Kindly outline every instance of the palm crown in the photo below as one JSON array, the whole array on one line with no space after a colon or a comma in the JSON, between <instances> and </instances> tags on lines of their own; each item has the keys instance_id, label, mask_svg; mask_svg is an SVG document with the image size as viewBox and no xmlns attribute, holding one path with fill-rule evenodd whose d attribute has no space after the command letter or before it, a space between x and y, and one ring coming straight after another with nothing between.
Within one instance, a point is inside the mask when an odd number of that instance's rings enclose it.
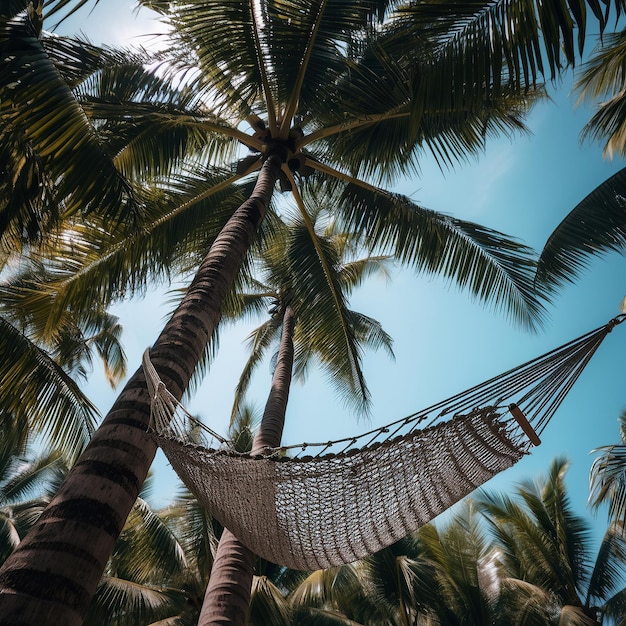
<instances>
[{"instance_id":1,"label":"palm crown","mask_svg":"<svg viewBox=\"0 0 626 626\"><path fill-rule=\"evenodd\" d=\"M258 278L250 281L247 289L237 296L233 316L236 321L242 314L257 314L267 310L269 317L249 335L251 353L242 373L236 390L233 417L248 387L253 373L260 362L283 332L283 319L286 307L290 307L295 318L294 342L295 346L295 376L304 380L314 358L327 372L329 379L346 401L356 408L367 411L370 399L361 366L361 354L364 347L378 348L383 346L392 355L390 338L376 320L348 308L347 297L367 276L376 272L386 273L390 259L386 257L355 258L356 248L348 235L338 232L333 222L324 226L325 219L323 211L316 211L310 216L314 229L310 231L305 221L297 216L274 225L271 238L265 241L254 264L258 271Z\"/></svg>"},{"instance_id":2,"label":"palm crown","mask_svg":"<svg viewBox=\"0 0 626 626\"><path fill-rule=\"evenodd\" d=\"M539 298L530 286L533 264L531 250L497 232L425 208L380 186L413 169L426 150L445 167L481 150L490 133L523 129L522 114L542 92L532 81L539 58L518 68L512 56L509 65L491 55L488 70L475 68L458 42L488 21L496 23L496 13L487 5L452 4L444 10L436 3L389 15L395 3L381 2L208 2L198 6L193 3L145 2L146 6L161 11L172 28L173 48L160 56L160 74L145 71L142 55L99 50L82 42L54 40L46 44L57 71L63 76L99 135L114 166L124 175L127 203L98 198L102 211L88 214L63 237L50 242L57 255L45 291L60 303L89 294L104 300L143 287L147 276L164 276L180 268L182 255L204 252L229 215L248 192L245 183L270 154L279 155L281 189L290 192L305 221L311 197L328 205L342 229L356 234L368 249L392 255L420 270L442 274L484 300L501 306L528 326L541 318ZM36 116L30 120L33 137L46 127ZM100 178L98 189L111 189L111 181ZM470 80L483 86L479 90L466 88ZM67 270L67 257L75 259L71 274ZM506 47L523 45L513 39Z\"/></svg>"}]
</instances>

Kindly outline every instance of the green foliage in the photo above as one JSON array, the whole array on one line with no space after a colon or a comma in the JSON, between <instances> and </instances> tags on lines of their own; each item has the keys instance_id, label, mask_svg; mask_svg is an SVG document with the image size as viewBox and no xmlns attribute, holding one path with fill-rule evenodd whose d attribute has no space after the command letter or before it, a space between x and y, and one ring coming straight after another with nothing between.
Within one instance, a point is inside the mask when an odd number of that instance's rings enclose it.
<instances>
[{"instance_id":1,"label":"green foliage","mask_svg":"<svg viewBox=\"0 0 626 626\"><path fill-rule=\"evenodd\" d=\"M297 378L304 379L313 360L323 368L340 394L356 408L367 411L369 395L361 369L362 348L385 348L392 357L391 340L377 321L348 308L347 297L368 275L387 272L390 259L382 256L357 259L358 248L347 234L339 232L323 211L310 210L311 217L307 219L296 216L274 225L270 234L257 246L254 262L259 277L244 284L245 291L236 295L232 310L226 310L225 315L235 320L242 315L252 315L269 311L269 318L249 335L251 354L245 366L236 389L233 416L246 391L253 373L269 349L278 342L283 328L282 320L285 308L290 307L295 317L294 347L295 353L294 373Z\"/></svg>"},{"instance_id":2,"label":"green foliage","mask_svg":"<svg viewBox=\"0 0 626 626\"><path fill-rule=\"evenodd\" d=\"M27 426L22 421L7 413L3 413L0 419L0 563L3 563L34 524L58 488L67 473L67 465L59 451L44 451L38 454L33 451L32 436Z\"/></svg>"}]
</instances>

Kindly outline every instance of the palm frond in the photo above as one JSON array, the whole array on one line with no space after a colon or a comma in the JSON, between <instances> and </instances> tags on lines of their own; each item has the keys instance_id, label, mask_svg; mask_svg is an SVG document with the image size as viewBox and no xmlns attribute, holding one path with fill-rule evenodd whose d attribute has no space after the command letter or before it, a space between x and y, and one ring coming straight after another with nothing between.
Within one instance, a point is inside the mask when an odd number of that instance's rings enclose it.
<instances>
[{"instance_id":1,"label":"palm frond","mask_svg":"<svg viewBox=\"0 0 626 626\"><path fill-rule=\"evenodd\" d=\"M257 328L249 335L248 340L250 347L250 355L247 360L241 373L235 389L233 405L231 412L231 424L235 424L234 423L252 379L254 373L266 354L268 349L277 336L281 325L281 320L280 316L273 316Z\"/></svg>"},{"instance_id":2,"label":"palm frond","mask_svg":"<svg viewBox=\"0 0 626 626\"><path fill-rule=\"evenodd\" d=\"M389 256L377 255L379 256L369 256L365 258L346 262L342 264L341 269L342 281L349 293L355 288L362 285L366 279L376 276L381 276L387 281L391 281L391 269L394 262L393 257Z\"/></svg>"},{"instance_id":3,"label":"palm frond","mask_svg":"<svg viewBox=\"0 0 626 626\"><path fill-rule=\"evenodd\" d=\"M613 175L584 198L560 223L550 235L539 257L537 272L537 280L541 285L552 289L574 281L589 265L593 257L612 252L623 252L626 245L626 167Z\"/></svg>"},{"instance_id":4,"label":"palm frond","mask_svg":"<svg viewBox=\"0 0 626 626\"><path fill-rule=\"evenodd\" d=\"M624 588L606 601L602 608L602 617L610 620L612 619L617 626L625 626L626 622L626 618L623 617L626 615L626 588Z\"/></svg>"},{"instance_id":5,"label":"palm frond","mask_svg":"<svg viewBox=\"0 0 626 626\"><path fill-rule=\"evenodd\" d=\"M181 172L174 178L169 179L167 189L146 190L146 213L137 228L122 228L113 232L97 220L86 220L70 225L54 238L49 238L44 249L39 252L46 263L46 273L37 290L30 290L27 305L34 311L46 306L49 312L48 327L54 328L63 312L69 307L78 314L87 313L96 301L106 306L121 295L143 295L149 281L160 282L170 278L176 271L184 271L193 253L194 260L199 252L208 250L212 241L240 202L239 193L230 185L235 178L224 172L199 168L193 173ZM179 246L171 247L171 241L179 241ZM53 306L44 304L47 299Z\"/></svg>"},{"instance_id":6,"label":"palm frond","mask_svg":"<svg viewBox=\"0 0 626 626\"><path fill-rule=\"evenodd\" d=\"M590 473L590 485L589 502L595 510L602 504L608 504L608 515L610 520L616 521L625 519L626 509L626 446L617 444L598 448L593 451L601 454L593 461Z\"/></svg>"},{"instance_id":7,"label":"palm frond","mask_svg":"<svg viewBox=\"0 0 626 626\"><path fill-rule=\"evenodd\" d=\"M44 162L56 184L55 195L63 200L67 213L86 213L96 210L116 220L128 218L133 209L132 193L129 185L116 169L111 159L72 93L38 39L23 20L18 19L4 24L0 27L0 46L2 50L3 68L0 78L0 93L2 97L1 118L4 125L9 125L25 144L29 144ZM92 177L84 177L85 168L92 173Z\"/></svg>"},{"instance_id":8,"label":"palm frond","mask_svg":"<svg viewBox=\"0 0 626 626\"><path fill-rule=\"evenodd\" d=\"M338 601L345 598L350 598L362 592L362 581L357 570L353 564L343 567L318 570L307 575L291 592L289 596L289 602L292 608L297 611L306 607L336 606Z\"/></svg>"},{"instance_id":9,"label":"palm frond","mask_svg":"<svg viewBox=\"0 0 626 626\"><path fill-rule=\"evenodd\" d=\"M0 563L2 563L6 560L19 544L21 540L20 535L15 527L14 520L0 512Z\"/></svg>"},{"instance_id":10,"label":"palm frond","mask_svg":"<svg viewBox=\"0 0 626 626\"><path fill-rule=\"evenodd\" d=\"M595 606L601 604L623 588L626 581L624 577L624 564L626 560L626 539L623 522L614 522L609 527L602 539L594 567L589 580L586 602L586 606Z\"/></svg>"},{"instance_id":11,"label":"palm frond","mask_svg":"<svg viewBox=\"0 0 626 626\"><path fill-rule=\"evenodd\" d=\"M197 57L197 65L201 72L196 81L201 89L204 82L222 100L227 102L230 107L237 108L244 119L252 114L255 102L261 97L262 78L259 64L263 62L262 54L256 49L255 20L252 4L243 0L237 0L226 3L214 0L203 3L203 11L199 12L191 4L172 2L168 3L169 19L174 28L174 36L178 38L179 53L185 54L184 65L189 67L189 54ZM148 2L149 7L155 3Z\"/></svg>"},{"instance_id":12,"label":"palm frond","mask_svg":"<svg viewBox=\"0 0 626 626\"><path fill-rule=\"evenodd\" d=\"M604 154L611 158L616 154L626 155L626 130L624 120L624 88L626 81L624 70L626 59L626 31L605 34L601 43L584 65L576 80L575 89L578 93L579 102L600 101L596 111L582 130L581 139L605 141Z\"/></svg>"},{"instance_id":13,"label":"palm frond","mask_svg":"<svg viewBox=\"0 0 626 626\"><path fill-rule=\"evenodd\" d=\"M343 49L368 28L376 16L382 14L381 2L369 0L359 2L323 0L293 0L289 2L268 1L268 23L270 27L267 38L269 55L273 69L283 77L279 86L290 90L278 93L278 99L286 106L282 116L281 136L286 137L296 112L304 119L310 111L322 108L324 86L335 83L344 69ZM284 45L293 52L289 55L283 54Z\"/></svg>"},{"instance_id":14,"label":"palm frond","mask_svg":"<svg viewBox=\"0 0 626 626\"><path fill-rule=\"evenodd\" d=\"M297 195L301 219L290 234L288 254L296 314L299 323L296 328L296 343L300 344L296 351L296 373L301 375L303 371L298 365L304 355L306 361L312 353L318 356L328 373L330 382L341 383L337 388L345 401L353 403L358 411L367 412L370 399L361 366L361 348L350 324L346 300L338 269L340 261L336 249L329 240L317 234L301 197Z\"/></svg>"},{"instance_id":15,"label":"palm frond","mask_svg":"<svg viewBox=\"0 0 626 626\"><path fill-rule=\"evenodd\" d=\"M393 254L399 262L413 267L420 272L439 275L467 291L475 298L505 310L515 321L529 328L541 325L545 312L541 298L543 294L537 291L534 284L536 261L531 249L500 232L421 207L406 197L381 190L376 193L353 182L343 186L338 210L341 227L362 237L369 249Z\"/></svg>"},{"instance_id":16,"label":"palm frond","mask_svg":"<svg viewBox=\"0 0 626 626\"><path fill-rule=\"evenodd\" d=\"M53 445L72 458L76 457L88 442L94 430L97 410L81 391L75 382L47 355L4 318L0 317L0 352L3 356L0 366L0 386L3 392L0 400L3 410L30 424L32 428L39 432Z\"/></svg>"},{"instance_id":17,"label":"palm frond","mask_svg":"<svg viewBox=\"0 0 626 626\"><path fill-rule=\"evenodd\" d=\"M176 498L170 505L161 512L161 516L167 525L175 534L189 564L188 571L190 573L195 570L203 580L205 587L212 567L213 557L218 543L215 524L211 517L194 496L185 489Z\"/></svg>"},{"instance_id":18,"label":"palm frond","mask_svg":"<svg viewBox=\"0 0 626 626\"><path fill-rule=\"evenodd\" d=\"M174 533L160 516L154 512L145 500L139 497L132 510L111 558L110 571L119 577L139 583L162 585L188 567L186 556Z\"/></svg>"},{"instance_id":19,"label":"palm frond","mask_svg":"<svg viewBox=\"0 0 626 626\"><path fill-rule=\"evenodd\" d=\"M265 576L260 577L256 576L253 580L250 602L248 622L252 626L263 626L266 624L272 624L278 626L287 626L291 623L289 613L289 609L285 597L275 585Z\"/></svg>"},{"instance_id":20,"label":"palm frond","mask_svg":"<svg viewBox=\"0 0 626 626\"><path fill-rule=\"evenodd\" d=\"M135 626L139 623L152 623L158 620L177 614L185 604L186 598L181 594L135 583L131 581L109 576L104 576L97 589L84 622L88 626L95 626L105 623L115 626Z\"/></svg>"},{"instance_id":21,"label":"palm frond","mask_svg":"<svg viewBox=\"0 0 626 626\"><path fill-rule=\"evenodd\" d=\"M498 86L505 81L518 87L535 84L538 76L548 73L552 79L561 71L563 65L573 65L582 55L587 25L587 7L591 8L602 32L607 22L609 3L591 2L573 0L547 4L533 1L513 0L506 2L477 1L468 2L410 2L400 9L400 15L405 16L416 35L425 33L441 43L435 50L438 55L453 55L461 53L467 60L467 71L472 73L471 64L475 67L471 84L482 86ZM622 3L618 1L613 4L619 13L622 9Z\"/></svg>"},{"instance_id":22,"label":"palm frond","mask_svg":"<svg viewBox=\"0 0 626 626\"><path fill-rule=\"evenodd\" d=\"M53 451L21 463L7 479L3 481L1 486L2 498L6 503L14 503L25 500L31 496L38 495L50 484L58 484L58 478L66 475L67 467L59 452Z\"/></svg>"}]
</instances>

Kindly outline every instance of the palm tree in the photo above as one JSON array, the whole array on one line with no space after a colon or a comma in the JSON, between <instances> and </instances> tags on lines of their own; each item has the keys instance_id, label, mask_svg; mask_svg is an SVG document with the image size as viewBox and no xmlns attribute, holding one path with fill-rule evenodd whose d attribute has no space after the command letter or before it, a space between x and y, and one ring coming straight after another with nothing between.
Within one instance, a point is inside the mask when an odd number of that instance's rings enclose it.
<instances>
[{"instance_id":1,"label":"palm tree","mask_svg":"<svg viewBox=\"0 0 626 626\"><path fill-rule=\"evenodd\" d=\"M261 253L263 281L254 281L255 293L240 296L245 306L258 310L259 302L271 300L272 306L270 319L253 332L253 350L238 384L233 414L236 414L240 399L245 392L253 370L279 332L280 342L270 391L261 422L252 447L252 454L260 454L280 446L295 360L295 371L302 374L315 356L328 370L335 385L362 410L368 407L369 397L361 366L362 347L386 347L391 354L391 340L376 321L347 308L347 296L368 274L383 267L385 259L379 257L350 261L351 243L346 235L337 232L332 223L321 234L316 229L316 222L323 222L323 211L316 211L306 219L298 218L276 227ZM229 530L225 530L221 537L199 624L228 623L245 625L247 617L250 590L253 580L254 555Z\"/></svg>"},{"instance_id":2,"label":"palm tree","mask_svg":"<svg viewBox=\"0 0 626 626\"><path fill-rule=\"evenodd\" d=\"M314 191L330 205L341 227L356 234L368 247L389 253L423 271L442 273L486 301L506 306L511 314L530 324L542 311L529 281L533 264L527 249L495 232L419 207L405 197L389 193L380 185L412 167L424 147L444 164L480 150L489 134L521 128L520 116L540 92L533 89L542 49L549 49L551 67L561 61L560 41L571 41L575 22L559 11L541 10L544 39L539 39L535 6L525 2L418 4L411 11L394 13L395 2L331 2L317 0L251 3L234 1L201 4L145 2L170 18L179 58L172 66L194 69L181 83L196 94L194 115L180 118L184 128L200 127L210 140L202 156L224 156L236 141L251 151L234 173L204 167L197 159L186 164L213 176L202 192L188 193L158 219L134 210L137 204L122 203L129 218L116 228L103 229L92 212L86 218L101 229L80 240L83 247L68 251L67 239L57 239L58 259L82 253L83 266L56 284L59 308L70 295L118 294L133 283L134 276L145 276L156 254L146 253L165 223L191 209L197 219L200 203L216 193L248 192L239 182L258 171L253 191L232 215L210 248L182 302L152 348L152 360L166 386L180 399L220 318L221 308L265 215L277 180L305 217L307 196ZM149 400L141 368L131 378L60 491L29 536L0 572L0 621L18 615L23 623L50 621L79 624L149 467L156 448L145 432L149 417ZM134 98L87 100L82 110L90 115L95 127L114 128L121 141L130 145L130 128L143 130L158 107L146 108ZM107 184L101 189L132 197L108 164L102 164ZM176 180L190 180L181 165L174 180L159 187L166 202L175 202ZM16 100L16 112L23 128L30 128L28 98ZM188 251L193 243L212 241L198 226L177 250ZM146 164L150 137L145 134L134 143ZM37 140L46 145L46 124L33 124ZM46 93L42 81L35 81L28 97ZM580 28L585 25L584 11L572 4ZM169 110L158 119L176 127ZM565 45L566 61L571 61L572 46ZM127 222L140 225L128 236ZM14 84L4 80L5 93ZM473 62L480 52L484 62ZM101 204L110 205L108 194Z\"/></svg>"},{"instance_id":3,"label":"palm tree","mask_svg":"<svg viewBox=\"0 0 626 626\"><path fill-rule=\"evenodd\" d=\"M304 381L313 359L317 359L344 401L360 413L369 411L370 397L361 370L362 346L376 349L383 347L392 358L392 340L375 320L349 309L347 298L368 277L381 273L387 279L392 258L381 256L369 256L358 260L358 248L348 234L340 232L323 209L312 209L306 220L297 215L274 222L271 235L256 248L253 262L258 278L253 278L245 291L236 296L233 311L224 312L224 318L237 319L243 316L269 312L269 318L253 331L249 338L251 353L236 388L232 419L237 415L240 402L244 398L253 374L268 351L285 333L285 321L292 329L294 372L298 379Z\"/></svg>"},{"instance_id":4,"label":"palm tree","mask_svg":"<svg viewBox=\"0 0 626 626\"><path fill-rule=\"evenodd\" d=\"M70 375L84 374L94 349L103 357L106 372L113 384L125 376L125 362L119 339L120 325L98 302L80 314L60 305L54 324L48 322L50 302L21 303L20 293L36 293L46 267L35 260L29 264L23 257L53 234L64 219L104 207L114 221L133 212L130 190L72 92L67 73L62 74L48 52L41 34L42 2L4 2L0 15L1 96L0 124L3 140L0 146L0 291L0 352L3 358L0 367L1 407L50 437L46 443L76 457L91 438L99 414ZM53 2L49 8L53 14L65 2Z\"/></svg>"},{"instance_id":5,"label":"palm tree","mask_svg":"<svg viewBox=\"0 0 626 626\"><path fill-rule=\"evenodd\" d=\"M567 463L564 459L555 459L546 478L535 483L525 483L517 488L514 499L506 495L484 494L479 501L501 553L499 557L507 574L502 584L507 590L507 602L516 613L516 619L532 624L560 623L571 624L603 624L616 617L622 618L626 593L623 572L626 555L626 536L613 524L607 531L594 561L591 557L591 536L585 520L572 512L565 486Z\"/></svg>"}]
</instances>

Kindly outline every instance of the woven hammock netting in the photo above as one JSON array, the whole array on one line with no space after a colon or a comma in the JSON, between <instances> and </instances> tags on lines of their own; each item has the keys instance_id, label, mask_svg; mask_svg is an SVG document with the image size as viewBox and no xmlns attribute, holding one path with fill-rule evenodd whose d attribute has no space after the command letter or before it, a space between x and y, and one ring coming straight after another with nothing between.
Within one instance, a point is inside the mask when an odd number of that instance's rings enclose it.
<instances>
[{"instance_id":1,"label":"woven hammock netting","mask_svg":"<svg viewBox=\"0 0 626 626\"><path fill-rule=\"evenodd\" d=\"M546 354L424 410L380 428L349 439L277 448L257 457L236 452L233 445L193 418L167 390L145 352L143 366L152 400L151 431L178 475L217 521L230 530L245 546L266 560L289 568L308 571L349 563L379 551L418 529L500 472L512 466L540 442L539 436L606 335L626 318L623 314L601 327Z\"/></svg>"}]
</instances>

